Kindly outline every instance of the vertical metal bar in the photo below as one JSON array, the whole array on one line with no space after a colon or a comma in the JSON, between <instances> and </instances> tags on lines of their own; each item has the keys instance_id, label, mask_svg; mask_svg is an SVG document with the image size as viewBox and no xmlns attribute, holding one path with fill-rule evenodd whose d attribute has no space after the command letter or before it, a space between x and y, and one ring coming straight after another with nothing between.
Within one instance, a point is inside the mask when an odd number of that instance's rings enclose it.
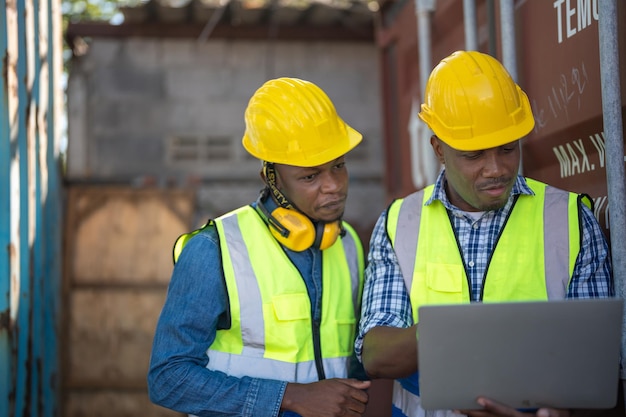
<instances>
[{"instance_id":1,"label":"vertical metal bar","mask_svg":"<svg viewBox=\"0 0 626 417\"><path fill-rule=\"evenodd\" d=\"M412 180L415 187L420 188L434 181L438 173L439 167L439 163L430 149L429 141L432 131L419 119L417 119L418 108L413 111L411 117L416 119L416 133L411 135L410 141L411 151L411 162ZM435 9L435 0L414 0L417 23L417 33L419 68L420 92L423 98L428 78L433 67L432 63L431 44L431 14ZM421 100L416 104L420 104Z\"/></svg>"},{"instance_id":2,"label":"vertical metal bar","mask_svg":"<svg viewBox=\"0 0 626 417\"><path fill-rule=\"evenodd\" d=\"M44 277L42 261L43 250L42 217L43 200L42 195L42 175L45 171L41 157L45 152L40 145L46 139L41 135L40 122L40 116L42 109L40 101L42 74L40 23L41 10L39 0L26 0L27 8L31 8L31 13L27 13L27 36L29 61L28 70L29 76L30 112L28 121L29 151L29 203L31 207L29 221L31 225L29 238L31 253L31 267L30 271L32 285L31 293L32 311L29 362L30 384L30 400L28 406L31 416L41 417L42 409L41 397L42 393L42 386L41 365L43 361L43 319L46 307L43 302L43 287Z\"/></svg>"},{"instance_id":3,"label":"vertical metal bar","mask_svg":"<svg viewBox=\"0 0 626 417\"><path fill-rule=\"evenodd\" d=\"M515 14L513 0L500 0L500 18L502 45L502 62L514 81L517 83L518 79L517 62L516 58L517 52L515 34ZM520 162L518 170L519 175L523 175L523 163L522 152L520 152ZM520 146L524 145L522 137Z\"/></svg>"},{"instance_id":4,"label":"vertical metal bar","mask_svg":"<svg viewBox=\"0 0 626 417\"><path fill-rule=\"evenodd\" d=\"M3 320L7 334L6 339L7 378L8 382L6 393L5 406L8 410L7 415L14 415L16 399L16 383L18 370L17 346L16 335L19 329L17 322L18 318L20 297L20 270L21 266L20 235L20 204L19 149L19 99L18 95L19 85L18 63L19 47L18 10L16 2L7 2L4 9L6 26L5 46L3 60L4 70L5 98L7 141L8 141L6 157L7 176L6 181L9 214L7 223L6 248L8 276L8 310L2 310Z\"/></svg>"},{"instance_id":5,"label":"vertical metal bar","mask_svg":"<svg viewBox=\"0 0 626 417\"><path fill-rule=\"evenodd\" d=\"M606 166L609 215L609 230L611 238L611 248L614 278L617 295L626 298L626 242L623 237L626 231L626 197L624 167L624 152L619 59L618 46L617 5L615 0L604 0L598 2L599 12L599 48L604 132L606 140ZM626 395L626 311L623 318L623 325L621 351L622 364L621 373L622 387Z\"/></svg>"},{"instance_id":6,"label":"vertical metal bar","mask_svg":"<svg viewBox=\"0 0 626 417\"><path fill-rule=\"evenodd\" d=\"M425 90L426 84L432 68L431 43L431 38L430 34L431 30L430 19L430 14L434 11L435 5L435 0L415 0L415 7L417 19L417 27L418 31L417 36L418 47L419 69L421 95Z\"/></svg>"},{"instance_id":7,"label":"vertical metal bar","mask_svg":"<svg viewBox=\"0 0 626 417\"><path fill-rule=\"evenodd\" d=\"M43 297L45 305L43 343L45 351L41 377L43 382L42 400L43 404L42 417L55 417L59 416L60 386L59 358L58 347L60 318L62 247L61 185L59 155L60 126L62 98L61 81L62 65L61 20L60 0L46 0L47 8L45 18L48 23L45 33L47 34L46 53L48 76L47 85L43 86L47 91L46 128L45 165L48 174L44 182L48 186L42 203L45 207L43 225L43 231L45 242L45 252L43 261L45 274Z\"/></svg>"},{"instance_id":8,"label":"vertical metal bar","mask_svg":"<svg viewBox=\"0 0 626 417\"><path fill-rule=\"evenodd\" d=\"M29 90L31 83L29 71L29 43L27 25L27 15L33 12L27 6L26 0L18 0L16 4L17 8L17 42L18 46L17 65L17 106L18 110L17 125L17 181L19 185L19 194L13 197L19 198L19 212L14 214L18 214L19 220L18 239L19 243L16 247L19 252L19 273L17 274L18 300L15 306L16 310L16 328L14 345L17 352L14 387L15 403L14 415L21 416L30 414L29 406L30 386L30 374L29 370L31 353L32 320L31 322L32 296L31 254L29 246L30 230L31 200L30 196L31 186L29 167L30 152L29 147L28 116L30 112Z\"/></svg>"},{"instance_id":9,"label":"vertical metal bar","mask_svg":"<svg viewBox=\"0 0 626 417\"><path fill-rule=\"evenodd\" d=\"M463 0L464 12L464 21L465 41L465 45L466 50L470 51L470 50L474 51L478 50L477 21L475 0Z\"/></svg>"},{"instance_id":10,"label":"vertical metal bar","mask_svg":"<svg viewBox=\"0 0 626 417\"><path fill-rule=\"evenodd\" d=\"M497 39L496 32L496 28L495 21L496 21L494 0L487 0L487 6L486 4L487 11L488 33L488 53L493 56L496 56L497 51L496 40Z\"/></svg>"},{"instance_id":11,"label":"vertical metal bar","mask_svg":"<svg viewBox=\"0 0 626 417\"><path fill-rule=\"evenodd\" d=\"M518 78L517 71L515 34L515 24L513 0L500 0L500 19L502 43L502 60L503 64L510 74L513 79L517 82Z\"/></svg>"},{"instance_id":12,"label":"vertical metal bar","mask_svg":"<svg viewBox=\"0 0 626 417\"><path fill-rule=\"evenodd\" d=\"M11 177L10 173L11 159L10 120L9 97L10 91L6 87L10 86L8 79L9 75L8 44L8 20L7 16L8 8L7 2L3 0L0 6L0 50L4 54L0 63L3 79L0 85L0 173L0 248L10 248L11 226L10 228L11 208L10 200L11 192ZM11 377L12 373L11 364L11 342L10 338L11 326L11 279L0 278L0 415L9 416L10 412L9 400L11 392ZM0 277L11 277L10 250L2 250L0 254Z\"/></svg>"}]
</instances>

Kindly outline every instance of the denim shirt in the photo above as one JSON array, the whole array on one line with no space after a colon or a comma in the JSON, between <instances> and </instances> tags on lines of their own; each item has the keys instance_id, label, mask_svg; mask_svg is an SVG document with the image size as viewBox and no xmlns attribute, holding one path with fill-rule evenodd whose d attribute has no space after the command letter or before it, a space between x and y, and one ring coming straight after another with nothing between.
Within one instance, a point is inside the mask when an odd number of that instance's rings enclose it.
<instances>
[{"instance_id":1,"label":"denim shirt","mask_svg":"<svg viewBox=\"0 0 626 417\"><path fill-rule=\"evenodd\" d=\"M290 412L279 412L287 382L275 380L247 377L239 378L206 369L208 358L206 352L215 339L218 326L228 309L228 298L224 282L218 237L215 227L208 227L189 240L174 267L165 302L157 324L152 350L148 375L148 390L151 401L163 407L200 417L218 415L265 417L276 416L298 416ZM300 272L306 285L311 302L312 318L319 321L321 313L322 276L322 252L318 249L311 248L302 252L294 252L284 248L287 255ZM270 198L266 205L270 213L274 208Z\"/></svg>"}]
</instances>

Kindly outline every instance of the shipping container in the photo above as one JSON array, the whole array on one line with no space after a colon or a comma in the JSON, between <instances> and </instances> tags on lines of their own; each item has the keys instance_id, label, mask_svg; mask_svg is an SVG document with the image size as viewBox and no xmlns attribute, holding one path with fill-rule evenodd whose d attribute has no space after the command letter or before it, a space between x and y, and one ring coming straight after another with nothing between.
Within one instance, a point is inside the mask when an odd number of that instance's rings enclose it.
<instances>
[{"instance_id":1,"label":"shipping container","mask_svg":"<svg viewBox=\"0 0 626 417\"><path fill-rule=\"evenodd\" d=\"M544 2L531 0L514 2L514 43L508 44L517 64L510 72L529 96L536 122L535 128L523 142L523 174L563 188L591 195L596 203L596 214L602 225L608 229L606 172L605 167L605 138L603 132L598 25L598 0ZM500 10L495 1L476 1L474 22L478 48L468 48L466 44L466 13L461 0L417 1L382 2L377 40L381 53L383 109L386 153L386 187L388 199L405 195L432 182L439 169L428 143L429 131L424 136L417 114L423 99L423 79L440 60L456 50L475 49L488 53L503 61ZM624 2L617 2L620 69L620 85L623 99L626 83L625 61L626 57L626 19ZM425 12L430 28L430 42L426 47L431 58L428 63L420 62L418 23L421 14ZM431 8L421 13L418 7L423 3L432 3Z\"/></svg>"},{"instance_id":2,"label":"shipping container","mask_svg":"<svg viewBox=\"0 0 626 417\"><path fill-rule=\"evenodd\" d=\"M0 112L0 243L3 250L0 255L0 416L40 417L58 415L59 375L57 338L60 319L60 306L62 189L60 147L61 143L63 99L62 95L61 16L59 1L16 0L3 2L0 8L0 49L2 53L2 74Z\"/></svg>"}]
</instances>

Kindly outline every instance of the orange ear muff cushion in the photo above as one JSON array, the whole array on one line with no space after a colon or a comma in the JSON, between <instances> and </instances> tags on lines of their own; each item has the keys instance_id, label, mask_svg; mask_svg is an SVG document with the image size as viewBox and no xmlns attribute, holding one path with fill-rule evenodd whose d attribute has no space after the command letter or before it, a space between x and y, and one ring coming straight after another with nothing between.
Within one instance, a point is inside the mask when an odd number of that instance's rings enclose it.
<instances>
[{"instance_id":1,"label":"orange ear muff cushion","mask_svg":"<svg viewBox=\"0 0 626 417\"><path fill-rule=\"evenodd\" d=\"M318 247L322 250L326 249L333 245L339 236L341 231L340 226L338 221L330 223L325 223L324 226L324 231L323 229L321 240Z\"/></svg>"},{"instance_id":2,"label":"orange ear muff cushion","mask_svg":"<svg viewBox=\"0 0 626 417\"><path fill-rule=\"evenodd\" d=\"M272 212L272 216L290 232L287 237L282 237L279 231L272 227L270 229L275 238L282 244L288 248L295 251L303 251L311 247L315 240L315 229L311 221L304 215L294 210L287 209L282 207L279 207Z\"/></svg>"}]
</instances>

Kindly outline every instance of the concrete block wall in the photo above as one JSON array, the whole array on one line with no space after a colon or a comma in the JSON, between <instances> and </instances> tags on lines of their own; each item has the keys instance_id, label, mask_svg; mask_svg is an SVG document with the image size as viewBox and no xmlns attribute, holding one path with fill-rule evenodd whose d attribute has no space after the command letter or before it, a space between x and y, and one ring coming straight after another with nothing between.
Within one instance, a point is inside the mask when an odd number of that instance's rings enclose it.
<instances>
[{"instance_id":1,"label":"concrete block wall","mask_svg":"<svg viewBox=\"0 0 626 417\"><path fill-rule=\"evenodd\" d=\"M246 154L241 145L244 128L243 114L249 98L268 79L283 76L299 77L314 82L326 91L335 104L339 114L346 122L364 134L364 141L348 160L351 177L351 191L346 218L359 229L368 230L384 207L381 111L377 50L374 44L357 43L240 41L216 40L133 38L125 39L93 38L86 54L73 61L68 86L68 176L70 180L93 181L130 182L149 177L158 183L185 184L192 179L199 189L198 218L213 217L254 200L262 185L258 177L260 163ZM172 163L167 157L168 141L180 137L224 137L231 141L231 157L193 166Z\"/></svg>"}]
</instances>

